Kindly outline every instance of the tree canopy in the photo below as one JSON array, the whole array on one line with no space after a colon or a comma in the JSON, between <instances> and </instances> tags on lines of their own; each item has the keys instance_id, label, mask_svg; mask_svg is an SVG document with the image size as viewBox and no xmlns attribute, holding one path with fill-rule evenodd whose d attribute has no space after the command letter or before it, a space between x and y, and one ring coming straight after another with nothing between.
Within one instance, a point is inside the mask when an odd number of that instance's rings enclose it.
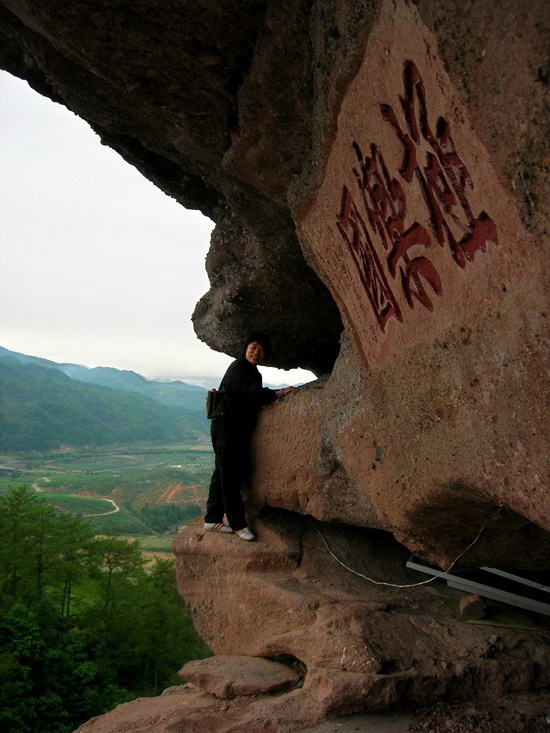
<instances>
[{"instance_id":1,"label":"tree canopy","mask_svg":"<svg viewBox=\"0 0 550 733\"><path fill-rule=\"evenodd\" d=\"M194 631L190 618L176 590L174 564L172 560L158 560L147 573L138 544L114 537L96 537L86 522L57 511L28 489L20 487L0 497L0 725L3 731L17 733L67 733L86 720L136 696L157 694L165 687L179 682L176 672L185 662L205 655L209 651Z\"/></svg>"}]
</instances>

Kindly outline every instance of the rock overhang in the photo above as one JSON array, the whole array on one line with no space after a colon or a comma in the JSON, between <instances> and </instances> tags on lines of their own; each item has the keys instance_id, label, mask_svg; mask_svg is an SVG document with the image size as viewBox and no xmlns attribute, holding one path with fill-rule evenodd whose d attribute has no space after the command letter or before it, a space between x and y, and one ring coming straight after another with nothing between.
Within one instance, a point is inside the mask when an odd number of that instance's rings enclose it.
<instances>
[{"instance_id":1,"label":"rock overhang","mask_svg":"<svg viewBox=\"0 0 550 733\"><path fill-rule=\"evenodd\" d=\"M315 579L315 563L304 564L300 513L344 526L331 530L344 551L359 526L386 529L421 557L445 567L484 529L465 564L491 563L509 567L548 567L549 510L546 488L545 338L547 323L543 284L546 266L543 145L544 87L543 2L469 5L443 0L355 2L197 2L189 9L172 6L160 15L156 4L103 3L89 26L82 26L88 4L7 0L2 4L3 66L87 119L104 140L182 204L199 208L217 222L207 266L212 287L194 312L195 329L211 347L236 355L250 326L272 332L279 367L306 366L324 378L263 412L255 435L251 502L267 546L259 559L249 547L243 569L252 575L258 562L263 575L239 586L273 598L296 598L296 589ZM307 683L324 711L365 703L365 696L386 706L405 696L418 703L429 693L402 658L392 674L390 647L370 684L354 676L352 692L341 697L350 678L332 674L343 654L340 647ZM297 615L285 621L289 639L279 635L271 609L264 610L271 632L249 644L249 654L305 654L313 670L317 650L310 637L292 636L294 619L317 619L313 588L310 602L296 603ZM490 661L495 652L487 635L481 633L478 686L490 688L491 673L498 667L502 692L547 684L530 661L519 661L516 689L504 658L515 642L504 650L501 668ZM201 595L182 582L187 573L196 580L225 550L215 539L192 550L179 539L180 584L185 598ZM196 605L195 614L213 648L226 652L236 639L209 620L209 598ZM461 663L443 672L459 694L472 694L468 657L454 650ZM240 574L238 557L225 574L214 574L213 596ZM293 512L275 527L264 513L268 506ZM423 679L436 688L442 673L434 663ZM321 624L315 642L330 642L333 632ZM229 630L240 599L224 615ZM344 605L355 601L340 590L333 591ZM281 576L266 591L269 575ZM333 623L352 626L351 616Z\"/></svg>"},{"instance_id":2,"label":"rock overhang","mask_svg":"<svg viewBox=\"0 0 550 733\"><path fill-rule=\"evenodd\" d=\"M270 321L278 347L275 365L288 368L304 365L318 373L329 372L337 353L342 321L329 293L304 259L285 202L287 184L300 169L308 137L305 119L308 114L308 42L287 19L294 16L298 29L308 14L307 3L269 3L201 2L188 6L167 5L161 12L155 3L130 4L123 2L100 4L90 16L88 3L15 3L7 1L0 6L3 47L0 64L8 71L27 80L37 91L67 106L88 122L100 137L154 183L185 206L199 209L217 223L217 242L227 249L236 232L247 252L248 266L240 261L237 276L224 259L208 269L213 284L221 279L241 286L223 292L214 284L193 318L199 334L212 348L234 354L251 323L257 328ZM257 75L268 73L276 56L281 100L291 86L281 81L299 68L294 61L305 56L300 81L294 93L297 120L288 112L284 130L280 119L272 128L279 136L278 142L261 133L263 154L271 150L271 166L265 167L264 183L251 184L234 147L253 130L242 126L257 112L263 120L271 117L269 96L250 104L240 98L259 44L262 49ZM287 43L295 47L294 58L283 59ZM248 325L243 329L242 306L248 309Z\"/></svg>"},{"instance_id":3,"label":"rock overhang","mask_svg":"<svg viewBox=\"0 0 550 733\"><path fill-rule=\"evenodd\" d=\"M524 209L525 196L534 201L533 190L518 199L509 180L511 129L504 99L478 74L475 62L494 70L491 22L499 13L496 3L468 22L451 3L410 2L309 3L197 3L192 7L170 6L161 13L150 3L131 8L123 1L103 5L83 24L86 3L3 2L4 66L87 119L105 140L169 194L217 219L207 264L212 289L198 304L193 319L199 335L213 347L237 355L244 334L253 326L272 333L278 367L304 366L331 379L296 420L310 421L310 407L322 422L314 472L332 461L333 473L319 481L327 495L341 491L364 523L386 527L418 546L414 527L428 526L443 505L472 508L470 520L480 515L479 507L503 507L504 514L548 529L548 502L545 496L543 335L546 329L543 289L544 257L538 237L545 217L541 206ZM519 92L535 106L520 127L523 157L538 150L537 125L543 116L540 75L535 74L541 50L539 3L525 11L513 5L500 18L509 43L519 15L530 45L521 47L518 70L524 80L532 71L532 91L514 89L514 110ZM323 500L311 477L295 490L300 511L320 512ZM433 558L445 525L433 520L429 545ZM484 48L472 57L474 20ZM457 37L468 51L458 62ZM501 125L502 146L493 138L497 124ZM455 55L437 46L439 34Z\"/></svg>"},{"instance_id":4,"label":"rock overhang","mask_svg":"<svg viewBox=\"0 0 550 733\"><path fill-rule=\"evenodd\" d=\"M204 0L190 8L171 6L161 13L147 2L132 10L122 1L97 9L87 26L82 23L85 4L3 2L3 66L86 118L103 139L180 203L198 207L217 221L206 266L212 287L197 306L193 318L197 333L214 348L236 355L250 327L270 331L275 348L274 366L302 366L331 379L288 424L305 437L320 419L315 456L303 448L313 464L284 500L320 516L331 503L333 517L391 529L422 553L419 528L433 560L445 531L442 506L463 507L464 527L497 506L515 527L525 521L548 528L548 502L545 498L543 336L546 326L543 293L544 258L537 237L545 217L541 206L525 210L509 184L511 124L506 117L506 103L477 72L476 64L494 63L482 51L499 56L489 33L496 6L468 21L451 3L407 2L344 3L336 9L329 3L214 3ZM522 49L521 78L535 69L541 50L537 3L527 13L513 6L500 18L509 41L516 18L523 13L529 46ZM530 111L519 133L534 155L542 109L540 80L535 73L530 97L538 112ZM483 48L475 58L471 23L477 24ZM270 473L275 459L258 452ZM502 147L493 138L497 124L501 125ZM269 412L259 430L272 430ZM457 37L468 52L459 60Z\"/></svg>"}]
</instances>

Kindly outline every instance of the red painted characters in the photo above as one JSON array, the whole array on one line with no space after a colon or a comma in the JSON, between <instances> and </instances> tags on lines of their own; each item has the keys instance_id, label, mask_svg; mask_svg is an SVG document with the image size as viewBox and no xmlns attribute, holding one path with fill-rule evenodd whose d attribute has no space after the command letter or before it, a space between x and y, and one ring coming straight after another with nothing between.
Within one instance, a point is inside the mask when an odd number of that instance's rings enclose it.
<instances>
[{"instance_id":1,"label":"red painted characters","mask_svg":"<svg viewBox=\"0 0 550 733\"><path fill-rule=\"evenodd\" d=\"M403 311L395 294L401 289L408 308L414 308L416 302L433 312L435 296L441 296L443 291L441 277L428 255L435 242L442 247L448 246L454 262L462 269L473 260L478 250L485 251L489 241L498 244L497 226L484 210L475 217L466 194L474 188L471 175L456 151L449 123L442 117L438 118L434 134L429 123L425 87L416 65L409 61L404 68L404 96L399 99L405 123L401 123L391 105L381 105L382 118L391 125L403 147L403 157L398 179L390 175L382 153L375 144L370 144L369 155L364 155L356 141L353 146L357 162L353 170L356 183L354 194L344 185L336 225L350 253L380 329L384 332L391 317L403 324ZM428 218L430 232L415 219L407 226L406 186L419 185ZM418 160L426 148L424 165Z\"/></svg>"}]
</instances>

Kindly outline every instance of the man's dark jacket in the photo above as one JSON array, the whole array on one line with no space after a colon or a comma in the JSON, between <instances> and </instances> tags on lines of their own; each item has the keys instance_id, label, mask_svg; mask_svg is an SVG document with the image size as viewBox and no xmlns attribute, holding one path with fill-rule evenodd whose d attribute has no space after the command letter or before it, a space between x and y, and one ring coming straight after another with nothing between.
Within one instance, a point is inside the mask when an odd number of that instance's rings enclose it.
<instances>
[{"instance_id":1,"label":"man's dark jacket","mask_svg":"<svg viewBox=\"0 0 550 733\"><path fill-rule=\"evenodd\" d=\"M276 400L276 391L266 388L262 388L262 377L256 366L247 361L244 355L234 361L226 371L219 388L220 402L214 414L213 419L218 425L223 424L223 431L235 439L248 440L254 428L259 408L263 405Z\"/></svg>"}]
</instances>

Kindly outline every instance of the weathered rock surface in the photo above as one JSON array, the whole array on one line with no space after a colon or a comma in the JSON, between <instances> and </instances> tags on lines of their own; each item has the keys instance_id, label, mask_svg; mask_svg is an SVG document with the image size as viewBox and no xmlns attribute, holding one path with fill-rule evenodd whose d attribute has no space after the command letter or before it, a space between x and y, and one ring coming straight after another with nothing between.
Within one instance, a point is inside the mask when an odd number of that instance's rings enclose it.
<instances>
[{"instance_id":1,"label":"weathered rock surface","mask_svg":"<svg viewBox=\"0 0 550 733\"><path fill-rule=\"evenodd\" d=\"M550 638L549 631L526 631L467 624L454 618L435 589L421 586L400 588L419 581L417 576L404 570L405 551L386 533L320 523L295 514L270 511L257 521L258 543L245 544L234 537L204 533L200 521L180 533L175 543L179 581L196 619L199 632L212 643L214 652L260 656L293 665L303 679L303 686L286 692L236 697L227 701L189 685L169 690L162 697L137 700L86 723L78 733L123 733L127 731L261 731L284 733L305 730L322 721L360 711L374 711L401 706L428 706L439 700L458 701L473 696L481 719L499 720L491 701L530 690L543 691L550 682ZM328 554L325 540L336 556L355 571L391 586L377 586L343 568ZM539 707L525 704L525 715L540 708L542 698L534 696ZM458 706L450 717L459 719ZM421 720L430 720L425 711Z\"/></svg>"},{"instance_id":2,"label":"weathered rock surface","mask_svg":"<svg viewBox=\"0 0 550 733\"><path fill-rule=\"evenodd\" d=\"M296 719L313 721L362 710L376 711L396 705L426 705L441 699L459 699L473 695L490 697L545 688L550 681L550 637L547 631L523 631L468 624L457 620L431 586L415 586L419 577L403 568L408 553L385 532L322 523L291 512L265 510L255 523L259 542L245 545L236 538L204 533L200 522L180 532L174 543L179 586L193 613L199 633L207 639L213 651L220 654L244 653L301 665L304 676L303 687L282 695L270 708L293 709ZM349 571L345 566L379 584Z\"/></svg>"},{"instance_id":3,"label":"weathered rock surface","mask_svg":"<svg viewBox=\"0 0 550 733\"><path fill-rule=\"evenodd\" d=\"M276 717L277 713L271 710L271 701L266 695L224 701L198 690L190 684L166 690L161 697L140 699L117 707L112 713L92 719L78 729L78 733L161 733L166 730L172 733L207 733L212 730L218 733L240 733L244 730L272 733L292 733L301 730L311 733L349 733L360 731L371 733L405 733L410 730L416 733L429 733L442 731L454 733L500 733L505 730L544 733L547 726L546 718L550 699L548 695L517 695L491 702L441 704L431 708L420 710L415 716L399 713L357 714L336 719L317 725L303 727L304 722L284 715ZM256 714L263 709L263 719ZM255 709L256 717L248 715Z\"/></svg>"},{"instance_id":4,"label":"weathered rock surface","mask_svg":"<svg viewBox=\"0 0 550 733\"><path fill-rule=\"evenodd\" d=\"M473 323L461 352L458 347L467 336L458 329L450 329L429 347L407 349L397 362L369 373L363 369L356 347L345 339L331 377L308 385L262 412L253 441L254 455L250 502L256 512L266 505L307 514L324 521L388 529L416 555L445 569L473 542L480 531L479 539L457 563L456 568L485 565L542 570L550 566L550 505L546 490L544 396L540 383L528 386L534 371L528 347L506 366L501 363L490 380L482 378L482 359L487 337L486 328ZM527 393L538 393L529 415L523 411ZM402 424L408 425L408 444L402 444ZM458 439L457 426L468 424L468 431ZM388 390L398 398L395 407L387 401ZM515 420L506 419L508 408L514 412ZM436 382L426 376L439 372Z\"/></svg>"},{"instance_id":5,"label":"weathered rock surface","mask_svg":"<svg viewBox=\"0 0 550 733\"><path fill-rule=\"evenodd\" d=\"M255 733L260 731L288 733L307 727L307 721L294 716L292 705L287 710L280 704L281 698L264 695L237 697L231 700L226 700L202 691L190 683L179 687L169 688L163 695L153 698L141 698L119 706L111 713L94 718L78 728L78 733L240 733L245 730Z\"/></svg>"},{"instance_id":6,"label":"weathered rock surface","mask_svg":"<svg viewBox=\"0 0 550 733\"><path fill-rule=\"evenodd\" d=\"M261 542L248 547L233 537L205 537L198 528L185 529L176 542L180 591L193 610L197 626L215 652L289 660L305 673L303 689L231 705L231 720L220 723L221 703L203 693L182 692L209 725L262 726L268 713L282 732L354 710L425 704L441 698L508 694L548 686L548 636L537 631L492 631L459 623L427 589L373 586L334 563L317 528L343 563L373 578L405 586L414 581L403 569L404 547L443 568L492 564L503 568L548 569L550 505L547 489L547 262L548 258L547 49L548 6L543 0L475 3L450 0L249 0L198 0L194 4L114 1L64 3L59 0L4 0L0 3L1 65L85 118L105 141L181 204L199 208L217 222L207 263L211 286L194 313L195 329L211 347L235 354L251 326L271 331L279 367L307 366L322 378L262 412L254 439L248 510ZM178 730L182 719L159 712L146 730ZM118 730L130 729L117 709Z\"/></svg>"},{"instance_id":7,"label":"weathered rock surface","mask_svg":"<svg viewBox=\"0 0 550 733\"><path fill-rule=\"evenodd\" d=\"M180 670L179 675L185 680L218 697L229 699L242 695L253 695L278 691L296 685L300 678L297 672L282 664L265 659L247 656L218 655L213 657L189 662Z\"/></svg>"},{"instance_id":8,"label":"weathered rock surface","mask_svg":"<svg viewBox=\"0 0 550 733\"><path fill-rule=\"evenodd\" d=\"M548 711L550 707L550 695L518 695L505 700L495 700L488 704L465 703L459 704L441 704L432 709L418 712L409 729L413 733L429 733L443 731L451 733L500 733L504 731L528 733L545 733L548 727Z\"/></svg>"}]
</instances>

